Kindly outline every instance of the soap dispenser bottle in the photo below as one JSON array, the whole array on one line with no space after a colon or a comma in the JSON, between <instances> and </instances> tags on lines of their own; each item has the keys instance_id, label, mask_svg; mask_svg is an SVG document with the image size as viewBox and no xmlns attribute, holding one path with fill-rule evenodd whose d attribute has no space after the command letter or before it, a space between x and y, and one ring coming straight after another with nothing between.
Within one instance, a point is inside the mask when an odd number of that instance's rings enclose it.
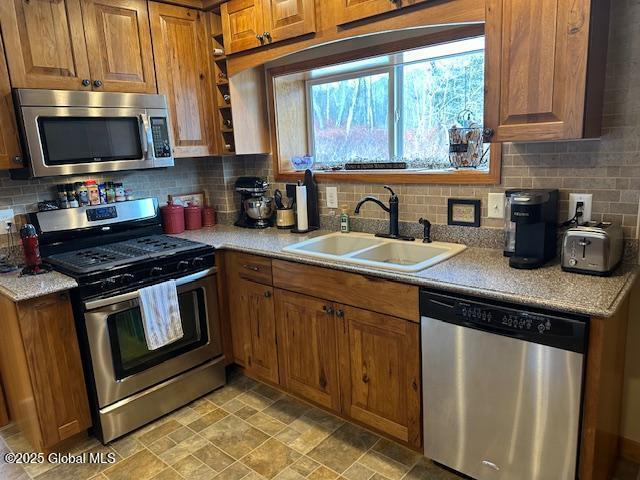
<instances>
[{"instance_id":1,"label":"soap dispenser bottle","mask_svg":"<svg viewBox=\"0 0 640 480\"><path fill-rule=\"evenodd\" d=\"M341 233L349 233L350 231L350 220L348 212L348 208L347 205L342 205L341 207L340 224L340 229Z\"/></svg>"}]
</instances>

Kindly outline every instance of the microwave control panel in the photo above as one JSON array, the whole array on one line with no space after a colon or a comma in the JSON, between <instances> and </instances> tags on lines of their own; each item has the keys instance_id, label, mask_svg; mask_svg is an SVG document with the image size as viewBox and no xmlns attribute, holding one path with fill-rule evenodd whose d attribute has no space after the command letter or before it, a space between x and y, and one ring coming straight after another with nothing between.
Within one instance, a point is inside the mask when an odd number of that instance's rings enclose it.
<instances>
[{"instance_id":1,"label":"microwave control panel","mask_svg":"<svg viewBox=\"0 0 640 480\"><path fill-rule=\"evenodd\" d=\"M171 157L171 151L167 121L166 117L150 117L154 154L155 158L162 158Z\"/></svg>"}]
</instances>

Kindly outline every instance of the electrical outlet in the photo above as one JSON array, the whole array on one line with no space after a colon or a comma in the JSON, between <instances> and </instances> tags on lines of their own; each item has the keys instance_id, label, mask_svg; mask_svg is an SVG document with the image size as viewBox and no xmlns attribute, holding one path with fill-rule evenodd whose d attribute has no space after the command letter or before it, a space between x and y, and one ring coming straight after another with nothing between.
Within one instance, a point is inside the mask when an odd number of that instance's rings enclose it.
<instances>
[{"instance_id":1,"label":"electrical outlet","mask_svg":"<svg viewBox=\"0 0 640 480\"><path fill-rule=\"evenodd\" d=\"M505 207L506 199L504 193L488 193L488 218L495 218L504 219L505 213Z\"/></svg>"},{"instance_id":2,"label":"electrical outlet","mask_svg":"<svg viewBox=\"0 0 640 480\"><path fill-rule=\"evenodd\" d=\"M15 229L14 218L14 209L6 209L4 210L0 210L0 234L5 234L9 233L9 224L13 224Z\"/></svg>"},{"instance_id":3,"label":"electrical outlet","mask_svg":"<svg viewBox=\"0 0 640 480\"><path fill-rule=\"evenodd\" d=\"M582 201L583 205L583 214L579 221L581 224L586 222L591 221L592 213L592 206L593 194L583 194L571 193L569 198L569 202L568 219L571 219L575 216L577 203Z\"/></svg>"},{"instance_id":4,"label":"electrical outlet","mask_svg":"<svg viewBox=\"0 0 640 480\"><path fill-rule=\"evenodd\" d=\"M337 187L326 187L326 199L327 207L330 208L338 208L338 198Z\"/></svg>"}]
</instances>

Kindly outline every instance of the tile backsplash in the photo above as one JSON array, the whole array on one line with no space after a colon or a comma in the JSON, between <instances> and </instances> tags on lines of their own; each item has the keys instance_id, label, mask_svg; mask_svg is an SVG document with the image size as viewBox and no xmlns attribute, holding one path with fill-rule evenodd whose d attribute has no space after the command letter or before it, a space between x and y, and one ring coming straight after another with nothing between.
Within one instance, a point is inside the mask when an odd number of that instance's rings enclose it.
<instances>
[{"instance_id":1,"label":"tile backsplash","mask_svg":"<svg viewBox=\"0 0 640 480\"><path fill-rule=\"evenodd\" d=\"M502 180L500 185L491 186L455 185L394 185L400 198L400 220L414 224L423 215L437 225L446 224L447 198L478 198L482 200L482 227L501 228L504 220L487 218L487 197L489 192L501 192L509 188L559 188L561 192L561 219L567 217L569 192L593 193L593 220L612 221L623 225L626 237L636 239L637 235L640 192L640 6L638 0L619 0L612 3L612 9L602 137L595 140L522 144L506 144L503 150ZM163 201L170 194L205 191L211 204L229 219L237 209L237 199L232 185L239 175L259 175L273 178L269 156L231 156L176 160L176 167L166 169L95 175L96 180L118 180L133 189L136 196L156 196ZM37 201L55 197L55 183L68 183L76 179L56 178L15 181L10 179L7 172L0 172L0 208L13 208L18 214L33 210ZM386 199L388 194L381 185L322 183L320 187L321 215L332 224L331 217L340 212L326 208L325 187L337 186L339 204L346 204L352 212L360 197L369 194ZM367 203L360 212L363 219L386 219L388 215L374 205Z\"/></svg>"}]
</instances>

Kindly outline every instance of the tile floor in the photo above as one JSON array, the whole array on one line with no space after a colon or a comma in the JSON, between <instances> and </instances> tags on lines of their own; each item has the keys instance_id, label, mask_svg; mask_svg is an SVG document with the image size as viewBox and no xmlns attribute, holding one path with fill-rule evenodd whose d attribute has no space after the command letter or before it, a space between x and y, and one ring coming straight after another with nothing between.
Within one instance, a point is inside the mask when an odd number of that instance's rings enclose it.
<instances>
[{"instance_id":1,"label":"tile floor","mask_svg":"<svg viewBox=\"0 0 640 480\"><path fill-rule=\"evenodd\" d=\"M88 439L71 452L115 453L116 464L39 464L21 466L3 463L4 452L29 452L27 442L12 424L0 430L0 480L27 480L31 478L41 480L170 480L174 479L203 480L213 479L222 480L335 480L459 480L458 476L434 464L420 455L370 432L241 375L235 375L227 386L105 447L94 439ZM638 465L623 461L618 468L617 480L640 480Z\"/></svg>"}]
</instances>

